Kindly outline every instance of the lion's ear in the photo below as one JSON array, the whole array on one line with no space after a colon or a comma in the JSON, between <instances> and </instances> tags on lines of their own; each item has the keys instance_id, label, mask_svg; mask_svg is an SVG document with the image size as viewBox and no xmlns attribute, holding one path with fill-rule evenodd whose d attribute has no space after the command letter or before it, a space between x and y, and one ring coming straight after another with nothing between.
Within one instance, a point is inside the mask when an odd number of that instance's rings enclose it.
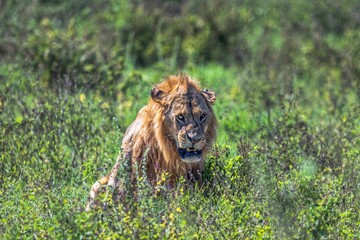
<instances>
[{"instance_id":1,"label":"lion's ear","mask_svg":"<svg viewBox=\"0 0 360 240\"><path fill-rule=\"evenodd\" d=\"M160 90L155 87L151 90L151 98L155 101L162 101L165 95L165 92L161 91L163 90Z\"/></svg>"},{"instance_id":2,"label":"lion's ear","mask_svg":"<svg viewBox=\"0 0 360 240\"><path fill-rule=\"evenodd\" d=\"M205 97L210 104L214 104L215 103L216 97L215 93L212 90L206 89L205 88L202 92Z\"/></svg>"}]
</instances>

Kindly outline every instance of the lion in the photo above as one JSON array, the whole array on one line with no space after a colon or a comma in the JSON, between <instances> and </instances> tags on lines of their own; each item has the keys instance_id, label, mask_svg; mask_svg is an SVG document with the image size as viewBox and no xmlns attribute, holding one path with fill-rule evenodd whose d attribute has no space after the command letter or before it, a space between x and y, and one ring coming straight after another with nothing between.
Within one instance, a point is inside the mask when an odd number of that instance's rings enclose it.
<instances>
[{"instance_id":1,"label":"lion","mask_svg":"<svg viewBox=\"0 0 360 240\"><path fill-rule=\"evenodd\" d=\"M140 110L136 118L128 128L124 135L121 147L121 151L113 168L109 174L99 180L92 186L86 210L90 209L92 205L100 187L107 184L114 187L116 183L116 177L121 159L127 159L130 163L132 181L135 177L135 164L140 165L144 162L148 181L153 185L157 183L162 174L166 174L168 183L171 187L181 176L190 181L201 181L201 174L204 168L204 158L211 148L216 138L217 121L214 113L212 107L216 99L215 93L207 89L201 90L198 82L185 74L168 76L164 81L154 87L151 91L151 96L147 105Z\"/></svg>"}]
</instances>

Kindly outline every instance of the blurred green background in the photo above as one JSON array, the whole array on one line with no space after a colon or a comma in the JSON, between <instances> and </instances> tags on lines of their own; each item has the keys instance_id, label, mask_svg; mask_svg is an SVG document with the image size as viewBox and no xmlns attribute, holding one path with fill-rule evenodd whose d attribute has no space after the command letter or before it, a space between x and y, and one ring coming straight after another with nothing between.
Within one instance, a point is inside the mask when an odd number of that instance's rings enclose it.
<instances>
[{"instance_id":1,"label":"blurred green background","mask_svg":"<svg viewBox=\"0 0 360 240\"><path fill-rule=\"evenodd\" d=\"M41 0L23 1L0 1L0 239L70 238L199 239L360 239L360 176L360 0L309 0L300 1L288 0L218 0L120 1L81 0L77 1ZM174 190L165 189L163 196L154 196L146 181L139 182L139 199L126 198L123 202L113 202L109 194L102 197L107 208L86 214L83 210L91 185L110 170L115 161L123 134L142 106L147 103L151 87L168 75L185 72L199 80L202 86L214 90L217 95L215 111L219 121L218 139L206 162L203 188L189 187L182 181ZM118 177L128 180L124 172Z\"/></svg>"}]
</instances>

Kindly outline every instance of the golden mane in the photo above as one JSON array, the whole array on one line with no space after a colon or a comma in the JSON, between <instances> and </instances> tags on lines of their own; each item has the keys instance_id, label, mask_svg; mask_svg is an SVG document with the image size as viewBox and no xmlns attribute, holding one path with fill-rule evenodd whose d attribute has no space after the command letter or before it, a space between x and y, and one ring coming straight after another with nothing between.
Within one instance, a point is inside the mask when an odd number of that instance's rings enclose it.
<instances>
[{"instance_id":1,"label":"golden mane","mask_svg":"<svg viewBox=\"0 0 360 240\"><path fill-rule=\"evenodd\" d=\"M179 158L175 144L167 136L167 127L164 120L165 111L173 99L180 96L188 94L190 90L195 90L199 95L201 92L198 82L184 74L177 76L170 76L164 81L157 85L157 89L162 91L168 95L167 99L171 101L169 102L159 102L150 98L148 106L150 111L147 111L148 114L143 118L146 121L145 128L148 132L146 135L146 142L151 144L147 144L151 149L148 156L149 161L159 163L161 168L170 174L170 178L173 180L181 176L187 176L190 170L193 175L197 171L202 172L204 165L204 161L197 163L187 163L179 161ZM215 116L209 104L208 105L209 109L211 109L211 122L209 131L206 131L208 143L205 150L205 154L209 151L216 137L216 130L217 124ZM140 152L135 155L142 155L139 153L144 151L144 149L133 149L134 152Z\"/></svg>"}]
</instances>

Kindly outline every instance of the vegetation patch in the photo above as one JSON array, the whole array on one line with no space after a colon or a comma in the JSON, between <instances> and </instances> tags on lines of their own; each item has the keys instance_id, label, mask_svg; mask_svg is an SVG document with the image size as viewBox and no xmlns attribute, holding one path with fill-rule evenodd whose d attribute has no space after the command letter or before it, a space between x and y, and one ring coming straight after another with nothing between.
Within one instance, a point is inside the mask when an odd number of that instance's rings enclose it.
<instances>
[{"instance_id":1,"label":"vegetation patch","mask_svg":"<svg viewBox=\"0 0 360 240\"><path fill-rule=\"evenodd\" d=\"M0 153L0 239L112 238L173 239L355 239L360 238L360 117L360 69L359 60L360 38L359 1L264 1L111 1L104 3L97 1L13 1L0 2ZM100 197L100 208L90 212L83 212L91 185L112 168L119 150L123 134L140 109L148 100L152 86L167 75L185 71L216 92L217 98L214 110L219 121L218 136L215 146L207 157L202 187L180 180L174 189L156 186L162 194L155 194L144 178L137 182L137 197L127 193L117 202L118 189L104 188ZM123 162L119 176L124 191L130 193L131 185L127 173L128 166Z\"/></svg>"}]
</instances>

